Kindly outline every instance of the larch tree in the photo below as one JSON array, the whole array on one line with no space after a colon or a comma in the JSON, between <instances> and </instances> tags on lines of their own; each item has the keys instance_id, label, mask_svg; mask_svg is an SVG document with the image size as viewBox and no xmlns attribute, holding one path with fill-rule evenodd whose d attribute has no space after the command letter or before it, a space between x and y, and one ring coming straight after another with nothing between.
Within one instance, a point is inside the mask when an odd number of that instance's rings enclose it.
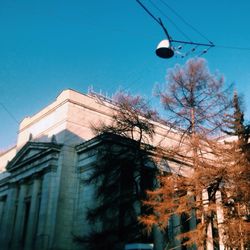
<instances>
[{"instance_id":1,"label":"larch tree","mask_svg":"<svg viewBox=\"0 0 250 250\"><path fill-rule=\"evenodd\" d=\"M92 230L86 237L78 237L78 240L87 244L88 249L98 250L99 249L124 249L124 244L132 242L144 242L149 240L148 236L142 232L142 227L138 221L138 214L145 212L141 201L145 199L146 191L152 188L155 177L156 169L150 155L153 150L148 144L154 135L154 125L149 121L157 119L157 113L151 109L145 99L141 97L119 92L114 98L115 106L111 124L107 124L103 123L93 126L94 132L98 135L105 135L112 139L101 147L97 154L96 164L92 167L92 171L89 176L85 181L86 184L95 186L94 195L95 202L94 207L90 207L87 213L87 221L91 224L99 225Z\"/></svg>"},{"instance_id":2,"label":"larch tree","mask_svg":"<svg viewBox=\"0 0 250 250\"><path fill-rule=\"evenodd\" d=\"M227 248L248 249L250 246L250 151L249 142L250 132L250 128L249 124L245 124L244 118L244 114L241 107L241 102L236 91L234 92L233 103L233 113L226 115L225 121L227 125L227 129L223 131L232 138L231 140L226 142L227 147L227 165L230 165L227 169L227 182L223 187L223 192L224 196L222 200L224 211L223 230L225 235L224 238L225 245Z\"/></svg>"},{"instance_id":3,"label":"larch tree","mask_svg":"<svg viewBox=\"0 0 250 250\"><path fill-rule=\"evenodd\" d=\"M233 101L233 112L232 114L228 114L225 116L226 130L222 131L224 132L228 135L237 137L237 142L239 146L243 149L248 143L249 138L250 134L250 126L249 124L245 124L244 113L241 106L242 98L239 97L237 91L234 92Z\"/></svg>"},{"instance_id":4,"label":"larch tree","mask_svg":"<svg viewBox=\"0 0 250 250\"><path fill-rule=\"evenodd\" d=\"M219 247L220 244L224 244L221 240L223 233L220 223L223 223L223 208L221 191L228 181L229 177L228 168L232 161L227 158L229 154L223 155L226 151L223 144L221 129L225 126L225 116L232 107L232 103L229 99L230 93L230 88L225 88L223 77L210 73L204 59L197 58L189 60L184 66L178 65L174 68L168 71L167 78L167 85L162 89L158 88L157 95L160 99L166 112L166 119L171 122L173 128L179 132L178 142L175 147L167 148L163 148L169 157L178 159L182 162L180 171L174 174L170 171L159 176L159 186L156 190L148 192L148 198L144 203L154 212L149 215L140 217L142 223L150 230L156 225L163 230L169 229L170 221L177 221L174 226L174 230L178 232L173 234L176 239L169 239L166 249L177 247L190 247L205 249L211 247ZM187 170L185 176L182 175L183 168ZM171 246L171 241L176 243Z\"/></svg>"}]
</instances>

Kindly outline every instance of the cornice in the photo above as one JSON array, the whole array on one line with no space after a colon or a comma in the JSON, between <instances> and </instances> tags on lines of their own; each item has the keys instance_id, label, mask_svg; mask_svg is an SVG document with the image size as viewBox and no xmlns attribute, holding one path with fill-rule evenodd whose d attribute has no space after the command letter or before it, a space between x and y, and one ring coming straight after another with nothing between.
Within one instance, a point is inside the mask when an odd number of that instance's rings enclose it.
<instances>
[{"instance_id":1,"label":"cornice","mask_svg":"<svg viewBox=\"0 0 250 250\"><path fill-rule=\"evenodd\" d=\"M62 144L53 143L51 142L47 143L43 142L35 142L29 141L21 148L13 159L7 164L6 169L8 172L12 172L23 167L25 165L27 165L40 159L44 157L52 152L60 152L62 145ZM38 152L31 156L23 160L21 160L26 154L32 150L33 149L38 150Z\"/></svg>"}]
</instances>

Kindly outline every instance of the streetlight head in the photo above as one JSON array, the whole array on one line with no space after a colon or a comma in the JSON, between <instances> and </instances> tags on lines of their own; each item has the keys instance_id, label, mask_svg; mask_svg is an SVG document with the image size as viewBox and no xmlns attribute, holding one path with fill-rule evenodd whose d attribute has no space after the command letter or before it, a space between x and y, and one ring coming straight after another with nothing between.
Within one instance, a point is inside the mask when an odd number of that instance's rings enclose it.
<instances>
[{"instance_id":1,"label":"streetlight head","mask_svg":"<svg viewBox=\"0 0 250 250\"><path fill-rule=\"evenodd\" d=\"M162 40L158 45L156 51L156 55L162 58L166 58L165 59L173 57L174 53L174 51L171 47L171 44L169 40L165 39L166 40Z\"/></svg>"}]
</instances>

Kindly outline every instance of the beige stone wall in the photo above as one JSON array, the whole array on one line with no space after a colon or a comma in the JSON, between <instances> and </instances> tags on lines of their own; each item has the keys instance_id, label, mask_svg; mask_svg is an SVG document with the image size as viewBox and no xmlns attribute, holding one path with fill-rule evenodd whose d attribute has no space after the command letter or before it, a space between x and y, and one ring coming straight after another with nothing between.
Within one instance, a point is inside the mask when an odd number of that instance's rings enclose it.
<instances>
[{"instance_id":1,"label":"beige stone wall","mask_svg":"<svg viewBox=\"0 0 250 250\"><path fill-rule=\"evenodd\" d=\"M31 117L26 118L21 122L17 142L17 147L21 147L23 145L29 140L30 134L32 134L33 139L39 139L45 141L47 137L52 137L52 135L57 135L57 142L69 144L71 142L77 144L81 140L76 140L76 137L83 140L87 140L93 137L93 134L90 128L90 124L96 124L100 120L108 120L112 111L111 105L105 104L94 97L82 94L72 90L65 90L57 97L56 101L42 110L38 113ZM66 130L70 133L65 134L62 132Z\"/></svg>"},{"instance_id":2,"label":"beige stone wall","mask_svg":"<svg viewBox=\"0 0 250 250\"><path fill-rule=\"evenodd\" d=\"M45 142L50 141L54 134L58 143L62 143L68 145L76 145L94 137L94 135L91 129L91 125L97 125L101 122L107 123L111 122L111 114L114 112L115 108L113 104L98 97L93 95L85 95L72 90L64 90L56 99L53 103L49 105L36 114L30 117L26 117L20 124L18 135L16 148L0 155L0 171L4 170L8 160L11 160L18 150L29 140L32 134L32 140ZM174 147L178 142L178 135L175 131L169 132L168 126L153 121L156 129L156 134L153 140L147 142L154 145L169 146Z\"/></svg>"},{"instance_id":3,"label":"beige stone wall","mask_svg":"<svg viewBox=\"0 0 250 250\"><path fill-rule=\"evenodd\" d=\"M14 147L5 152L0 155L0 173L6 170L5 169L5 168L9 160L10 161L16 154L16 147Z\"/></svg>"},{"instance_id":4,"label":"beige stone wall","mask_svg":"<svg viewBox=\"0 0 250 250\"><path fill-rule=\"evenodd\" d=\"M44 141L46 137L50 137L54 134L58 134L66 129L67 116L68 112L68 102L64 101L60 103L56 101L54 106L50 105L37 114L30 118L26 118L21 122L18 135L17 143L17 147L20 148L29 140L30 134L32 134L32 139L44 138L40 140Z\"/></svg>"}]
</instances>

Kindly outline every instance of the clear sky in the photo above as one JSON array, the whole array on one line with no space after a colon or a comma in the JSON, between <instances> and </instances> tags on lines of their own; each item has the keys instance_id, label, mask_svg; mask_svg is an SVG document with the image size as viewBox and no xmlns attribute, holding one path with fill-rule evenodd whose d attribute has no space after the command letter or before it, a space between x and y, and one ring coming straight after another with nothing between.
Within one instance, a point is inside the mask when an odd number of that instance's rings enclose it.
<instances>
[{"instance_id":1,"label":"clear sky","mask_svg":"<svg viewBox=\"0 0 250 250\"><path fill-rule=\"evenodd\" d=\"M93 86L96 92L101 91L111 96L118 89L122 89L151 98L153 86L157 83L163 83L168 69L179 63L184 64L188 58L180 59L163 60L155 56L155 48L160 40L166 38L160 26L133 0L29 0L0 0L0 115L1 119L0 128L0 149L5 149L15 144L18 128L18 123L26 116L30 116L52 102L63 89L70 88L86 93L89 86ZM198 35L167 8L164 2L168 4L189 23L201 32L218 46L212 49L205 56L212 72L217 70L224 75L227 83L234 83L239 92L245 96L246 119L250 119L250 69L250 50L225 49L219 46L250 47L250 1L214 0L207 1L189 0L141 0L156 16L160 16L167 27L169 32L173 38L185 40L180 30L197 42L207 42L202 37ZM162 11L157 10L152 3Z\"/></svg>"}]
</instances>

